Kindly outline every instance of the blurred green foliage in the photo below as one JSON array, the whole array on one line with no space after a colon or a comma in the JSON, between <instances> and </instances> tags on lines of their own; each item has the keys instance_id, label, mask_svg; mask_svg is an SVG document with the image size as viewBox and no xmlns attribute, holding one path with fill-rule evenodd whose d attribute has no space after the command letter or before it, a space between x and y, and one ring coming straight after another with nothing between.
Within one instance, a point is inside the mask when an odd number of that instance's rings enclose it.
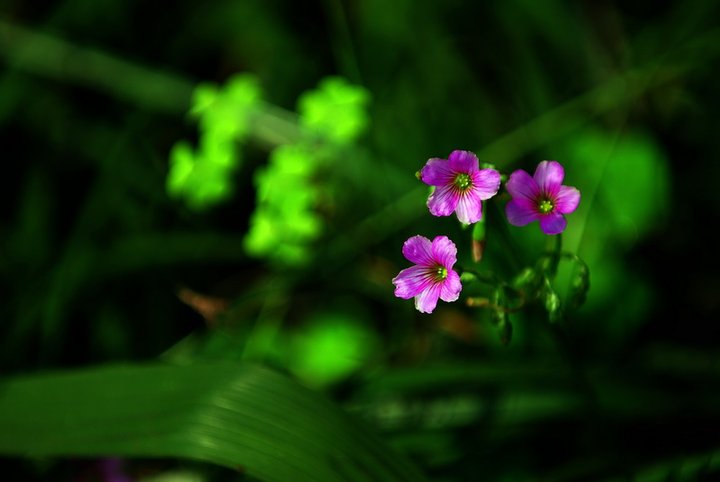
<instances>
[{"instance_id":1,"label":"blurred green foliage","mask_svg":"<svg viewBox=\"0 0 720 482\"><path fill-rule=\"evenodd\" d=\"M251 255L267 257L283 265L295 266L304 264L308 261L312 247L310 243L318 238L322 231L323 221L315 210L320 194L319 187L313 185L313 178L319 162L307 146L300 145L285 145L274 149L270 156L267 167L259 169L255 176L258 200L257 207L250 220L251 228L245 240L245 248Z\"/></svg>"},{"instance_id":2,"label":"blurred green foliage","mask_svg":"<svg viewBox=\"0 0 720 482\"><path fill-rule=\"evenodd\" d=\"M258 169L254 177L257 194L257 206L250 220L250 229L245 241L245 247L249 254L267 258L278 266L300 266L308 263L312 252L312 242L318 239L323 230L323 220L318 210L323 200L325 204L332 201L332 191L320 185L322 173L331 170L329 160L342 154L337 147L353 142L369 122L364 108L368 95L362 88L351 85L341 78L330 78L323 81L317 90L306 92L299 99L299 125L304 128L303 136L294 144L281 145L271 152L267 167Z\"/></svg>"},{"instance_id":3,"label":"blurred green foliage","mask_svg":"<svg viewBox=\"0 0 720 482\"><path fill-rule=\"evenodd\" d=\"M227 385L203 376L188 386L189 400L228 401L218 395L250 362L272 366L348 411L347 441L373 430L434 480L551 481L715 480L717 473L719 308L718 257L711 227L720 212L715 186L720 148L715 142L720 9L710 0L651 3L510 0L496 3L331 0L313 3L220 0L209 5L183 1L174 5L76 0L35 4L11 0L0 5L0 118L5 166L0 227L0 371L20 378L1 389L25 383L23 374L115 362L163 360L179 384L202 363L226 363ZM431 217L425 205L428 189L413 176L429 157L444 157L455 148L472 150L506 174L551 158L565 165L566 183L582 190L582 204L569 218L554 282L542 278L555 245L534 226L515 228L504 221L505 192L485 204L483 228L464 230L452 219ZM442 304L432 316L420 316L409 303L393 297L390 279L406 266L399 247L413 235L449 235L459 247L459 266L475 267L493 282L467 283L463 293L473 303ZM2 453L3 480L76 480L92 463L49 448L44 460L21 458L9 448ZM41 436L23 430L13 413L26 413L26 420L62 421L63 407L44 407L42 395L4 406L4 420L25 435L27 450L85 432L68 429ZM145 401L115 407L163 414L150 369L139 380L78 382L78 392L108 396L137 389ZM187 461L149 457L192 457L198 440L176 440L178 451L147 452L145 442L125 446L137 473L180 471ZM256 403L322 415L322 402L257 394ZM213 447L223 453L239 432L215 423ZM103 404L87 402L67 412L96 421L103 419ZM245 476L196 464L202 480L238 480ZM264 420L273 429L268 444L285 452L293 434ZM208 413L172 400L179 420ZM74 393L56 386L54 394L72 402ZM375 480L359 468L356 480ZM480 244L483 261L473 265Z\"/></svg>"},{"instance_id":4,"label":"blurred green foliage","mask_svg":"<svg viewBox=\"0 0 720 482\"><path fill-rule=\"evenodd\" d=\"M261 94L257 79L248 75L239 75L230 79L222 89L206 84L198 86L194 93L190 116L197 118L201 134L199 149L195 153L187 142L181 141L174 145L170 153L170 163L167 181L167 191L170 196L184 199L191 208L199 210L205 209L227 199L233 193L234 187L233 176L241 161L241 154L236 146L248 136L250 120L259 103Z\"/></svg>"},{"instance_id":5,"label":"blurred green foliage","mask_svg":"<svg viewBox=\"0 0 720 482\"><path fill-rule=\"evenodd\" d=\"M351 143L357 139L366 129L369 123L369 119L365 107L369 100L369 93L360 87L349 84L345 79L338 77L328 77L322 81L317 90L305 93L298 100L299 124L315 135L332 144L337 144L341 145Z\"/></svg>"},{"instance_id":6,"label":"blurred green foliage","mask_svg":"<svg viewBox=\"0 0 720 482\"><path fill-rule=\"evenodd\" d=\"M621 264L629 249L651 230L672 227L667 215L671 200L669 167L667 160L653 138L646 134L625 132L612 135L596 130L584 130L572 137L562 151L569 161L566 167L570 173L578 173L573 181L585 185L584 198L572 224L565 235L565 245L575 251L587 262L592 278L592 289L588 294L588 309L597 312L604 310L608 300L622 300L624 309L611 311L604 324L595 328L604 332L603 336L613 340L612 346L618 347L634 333L646 319L653 300L648 280L640 273L628 272ZM570 276L577 277L577 266L567 266L558 283L563 289L570 289Z\"/></svg>"},{"instance_id":7,"label":"blurred green foliage","mask_svg":"<svg viewBox=\"0 0 720 482\"><path fill-rule=\"evenodd\" d=\"M315 387L322 387L344 379L368 365L372 356L377 357L378 342L375 333L368 328L366 320L360 319L350 313L322 313L308 320L305 328L293 337L289 351L288 366L300 379Z\"/></svg>"},{"instance_id":8,"label":"blurred green foliage","mask_svg":"<svg viewBox=\"0 0 720 482\"><path fill-rule=\"evenodd\" d=\"M217 362L186 366L149 365L110 367L6 382L1 407L0 424L4 429L0 438L0 450L4 453L38 456L61 453L65 455L102 455L108 453L131 456L180 456L210 461L263 480L332 481L342 482L347 480L422 481L422 477L402 458L395 454L371 433L357 427L338 408L288 379L261 367ZM38 407L42 409L43 415L37 418Z\"/></svg>"}]
</instances>

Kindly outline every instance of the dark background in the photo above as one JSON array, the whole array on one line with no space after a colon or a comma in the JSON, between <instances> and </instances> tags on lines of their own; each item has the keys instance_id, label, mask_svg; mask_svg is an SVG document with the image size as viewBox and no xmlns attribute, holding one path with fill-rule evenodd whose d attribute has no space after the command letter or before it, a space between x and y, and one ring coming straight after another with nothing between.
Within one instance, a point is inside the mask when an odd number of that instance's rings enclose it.
<instances>
[{"instance_id":1,"label":"dark background","mask_svg":"<svg viewBox=\"0 0 720 482\"><path fill-rule=\"evenodd\" d=\"M718 71L720 10L715 2L539 2L287 1L149 2L68 0L64 2L4 1L0 5L0 132L4 170L0 192L0 369L4 375L157 358L183 339L208 340L218 329L237 342L199 350L198 356L256 359L290 373L359 414L437 480L710 480L717 476L718 362L720 285L714 228L718 218ZM451 219L433 219L424 208L425 192L413 176L429 157L445 157L454 149L469 149L507 174L520 167L531 171L541 159L557 159L566 167L566 182L584 193L580 209L570 216L564 246L589 262L592 286L585 306L566 315L555 338L540 305L513 316L514 340L502 346L487 314L460 304L441 304L432 316L415 313L410 302L393 298L390 279L407 265L399 253L403 241L414 234L468 237ZM332 199L320 209L326 226L304 267L288 267L244 254L242 242L257 202L254 174L274 147L253 134L241 147L243 162L233 175L234 196L206 210L193 210L165 193L169 151L178 140L199 143L197 124L188 114L193 87L200 82L222 84L237 72L257 75L268 103L293 113L298 97L328 76L341 76L370 92L369 128L347 155L338 155L316 185ZM287 346L247 351L246 341L270 325L292 337L325 319L361 329L366 361L330 381L293 370L294 357L276 354ZM415 381L407 372L437 363L466 368L492 366L509 369L481 383L428 378L426 385L410 385L400 421L382 425L382 399L366 394L363 380L378 367ZM509 279L532 262L547 243L537 227L508 228L501 212L507 197L500 196L487 206L488 245L483 265ZM421 421L436 401L464 399L474 408L468 421L427 428ZM182 289L231 304L230 314L215 323L181 300ZM574 374L554 392L522 371L533 366L561 367ZM74 480L60 460L41 470L13 460L13 481L41 472L49 480ZM468 243L459 241L460 263L469 261ZM567 286L568 267L560 273L559 285Z\"/></svg>"}]
</instances>

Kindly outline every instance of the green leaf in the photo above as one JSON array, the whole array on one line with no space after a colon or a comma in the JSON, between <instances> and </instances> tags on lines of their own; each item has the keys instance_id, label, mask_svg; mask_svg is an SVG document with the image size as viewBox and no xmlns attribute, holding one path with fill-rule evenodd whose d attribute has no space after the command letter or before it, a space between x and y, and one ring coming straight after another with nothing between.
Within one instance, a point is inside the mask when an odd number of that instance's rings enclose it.
<instances>
[{"instance_id":1,"label":"green leaf","mask_svg":"<svg viewBox=\"0 0 720 482\"><path fill-rule=\"evenodd\" d=\"M634 470L625 468L624 473L633 473L632 481L643 482L663 482L667 481L688 482L692 482L706 480L717 480L720 468L720 451L714 450L709 452L659 460L654 464Z\"/></svg>"},{"instance_id":2,"label":"green leaf","mask_svg":"<svg viewBox=\"0 0 720 482\"><path fill-rule=\"evenodd\" d=\"M72 456L181 457L206 461L236 469L265 481L383 481L424 480L419 472L399 454L395 453L379 439L327 400L277 373L255 365L215 362L181 366L158 364L103 367L64 373L33 375L12 379L0 384L0 454L20 456Z\"/></svg>"}]
</instances>

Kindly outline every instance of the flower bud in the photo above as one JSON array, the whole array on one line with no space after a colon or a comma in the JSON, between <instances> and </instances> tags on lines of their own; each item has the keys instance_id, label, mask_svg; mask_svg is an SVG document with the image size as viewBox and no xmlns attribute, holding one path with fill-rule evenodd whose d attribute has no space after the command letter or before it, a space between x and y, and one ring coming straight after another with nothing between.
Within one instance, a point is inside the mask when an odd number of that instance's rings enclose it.
<instances>
[{"instance_id":1,"label":"flower bud","mask_svg":"<svg viewBox=\"0 0 720 482\"><path fill-rule=\"evenodd\" d=\"M486 232L484 218L483 218L474 225L472 235L472 254L473 260L478 264L482 259L486 243L485 238Z\"/></svg>"},{"instance_id":2,"label":"flower bud","mask_svg":"<svg viewBox=\"0 0 720 482\"><path fill-rule=\"evenodd\" d=\"M573 308L578 308L585 303L590 286L589 273L587 266L583 264L580 267L577 273L572 279L571 284L569 298L569 303Z\"/></svg>"},{"instance_id":3,"label":"flower bud","mask_svg":"<svg viewBox=\"0 0 720 482\"><path fill-rule=\"evenodd\" d=\"M511 284L514 288L519 289L525 289L537 285L539 279L537 271L533 268L527 267L520 272L512 281Z\"/></svg>"},{"instance_id":4,"label":"flower bud","mask_svg":"<svg viewBox=\"0 0 720 482\"><path fill-rule=\"evenodd\" d=\"M557 322L561 319L562 313L561 308L561 302L559 297L555 291L551 288L547 287L545 291L544 301L546 310L547 310L549 316L549 320L552 324Z\"/></svg>"}]
</instances>

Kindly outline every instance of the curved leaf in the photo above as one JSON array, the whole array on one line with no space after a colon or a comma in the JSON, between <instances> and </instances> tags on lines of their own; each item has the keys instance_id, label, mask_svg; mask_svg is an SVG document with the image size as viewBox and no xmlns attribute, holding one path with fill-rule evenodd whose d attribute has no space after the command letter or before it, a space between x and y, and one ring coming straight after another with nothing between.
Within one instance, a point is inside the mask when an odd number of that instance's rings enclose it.
<instances>
[{"instance_id":1,"label":"curved leaf","mask_svg":"<svg viewBox=\"0 0 720 482\"><path fill-rule=\"evenodd\" d=\"M262 367L221 362L180 366L158 364L138 366L112 366L65 373L33 375L13 379L0 384L0 453L7 455L36 456L102 456L183 457L207 461L240 470L266 481L402 481L423 480L419 472L402 457L327 400L283 376Z\"/></svg>"}]
</instances>

